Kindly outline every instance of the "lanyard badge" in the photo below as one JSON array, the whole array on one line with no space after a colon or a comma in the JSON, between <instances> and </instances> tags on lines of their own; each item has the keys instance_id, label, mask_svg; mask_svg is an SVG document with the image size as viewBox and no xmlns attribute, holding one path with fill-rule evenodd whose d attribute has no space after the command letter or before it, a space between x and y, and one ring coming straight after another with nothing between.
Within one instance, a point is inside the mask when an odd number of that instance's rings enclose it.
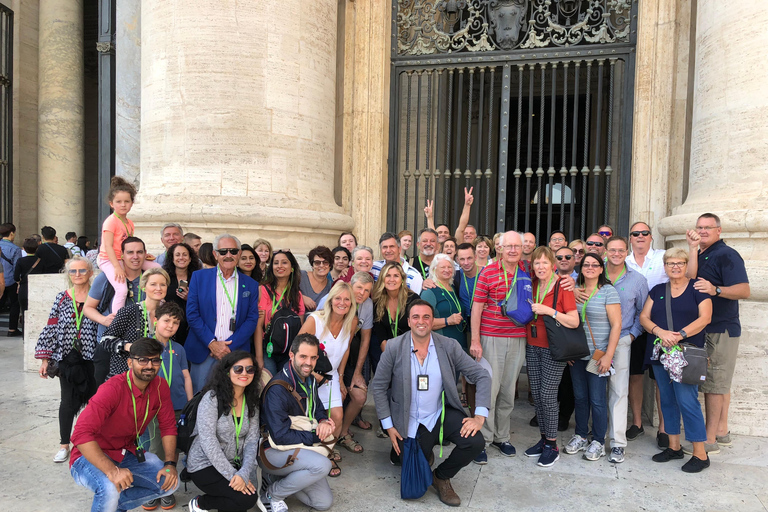
<instances>
[{"instance_id":1,"label":"lanyard badge","mask_svg":"<svg viewBox=\"0 0 768 512\"><path fill-rule=\"evenodd\" d=\"M132 401L134 420L136 439L136 457L138 462L142 463L146 461L145 451L140 440L140 434L148 418L149 406L149 397L147 397L146 408L144 418L139 427L135 396L132 391L132 385L130 377L130 370L126 374L127 381Z\"/></svg>"}]
</instances>

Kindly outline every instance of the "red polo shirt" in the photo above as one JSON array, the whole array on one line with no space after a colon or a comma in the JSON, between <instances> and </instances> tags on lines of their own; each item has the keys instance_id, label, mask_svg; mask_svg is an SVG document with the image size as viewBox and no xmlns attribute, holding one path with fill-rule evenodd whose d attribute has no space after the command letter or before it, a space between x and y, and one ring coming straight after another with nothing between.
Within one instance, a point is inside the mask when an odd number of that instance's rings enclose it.
<instances>
[{"instance_id":1,"label":"red polo shirt","mask_svg":"<svg viewBox=\"0 0 768 512\"><path fill-rule=\"evenodd\" d=\"M494 262L483 268L477 280L474 298L474 303L483 303L487 305L482 313L480 329L480 334L484 336L496 337L519 338L526 338L526 329L515 325L500 308L499 302L504 300L510 287L514 281L515 275L504 271L501 262ZM523 274L523 270L518 265L517 272Z\"/></svg>"},{"instance_id":2,"label":"red polo shirt","mask_svg":"<svg viewBox=\"0 0 768 512\"><path fill-rule=\"evenodd\" d=\"M125 372L111 378L101 385L78 418L71 440L74 446L70 459L70 467L81 455L78 446L95 440L104 453L116 463L122 462L125 450L135 454L136 448L136 424L139 429L139 434L143 433L152 419L157 414L160 432L155 434L160 436L177 435L174 410L168 385L165 379L156 377L151 381L143 393L138 389L132 375L132 391L128 386ZM136 406L136 421L134 415L131 392L135 398ZM149 411L145 418L147 403L149 401Z\"/></svg>"}]
</instances>

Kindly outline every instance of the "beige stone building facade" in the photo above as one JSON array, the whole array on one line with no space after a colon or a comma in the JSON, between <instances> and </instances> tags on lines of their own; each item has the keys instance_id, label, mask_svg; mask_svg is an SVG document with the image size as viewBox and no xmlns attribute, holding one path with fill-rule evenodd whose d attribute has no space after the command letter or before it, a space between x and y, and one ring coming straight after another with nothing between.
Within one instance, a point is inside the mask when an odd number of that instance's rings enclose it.
<instances>
[{"instance_id":1,"label":"beige stone building facade","mask_svg":"<svg viewBox=\"0 0 768 512\"><path fill-rule=\"evenodd\" d=\"M95 237L98 230L98 87L94 88L93 59L111 51L116 60L115 169L139 184L139 196L130 216L151 249L159 249L159 226L171 220L208 239L225 230L240 235L245 242L261 236L301 254L317 243L333 244L340 231L354 230L361 242L372 246L388 225L388 208L403 190L391 182L391 130L393 46L398 41L391 0L294 0L212 4L196 0L117 0L113 45L96 46L97 3L80 0L0 0L13 11L13 174L12 217L22 235L38 232L41 225L51 224L61 233L72 230ZM768 34L768 6L759 0L666 0L633 2L611 1L633 7L633 62L631 133L623 130L620 137L631 137L631 179L628 204L612 198L609 217L648 221L653 228L657 248L683 243L685 230L694 227L698 214L711 210L723 219L723 237L745 258L753 295L741 304L743 333L731 408L733 431L768 436L768 345L763 334L768 326L768 99L768 68L764 65Z\"/></svg>"}]
</instances>

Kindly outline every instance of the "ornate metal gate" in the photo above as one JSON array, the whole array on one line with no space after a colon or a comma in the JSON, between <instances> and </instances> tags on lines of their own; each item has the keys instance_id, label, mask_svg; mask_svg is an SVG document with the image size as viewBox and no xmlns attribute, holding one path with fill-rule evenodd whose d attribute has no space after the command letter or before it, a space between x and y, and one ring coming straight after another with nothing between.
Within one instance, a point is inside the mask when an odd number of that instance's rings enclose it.
<instances>
[{"instance_id":1,"label":"ornate metal gate","mask_svg":"<svg viewBox=\"0 0 768 512\"><path fill-rule=\"evenodd\" d=\"M12 124L13 114L12 107L13 33L13 11L3 5L0 5L0 223L11 222L13 209L13 174L12 170L13 148L13 139Z\"/></svg>"},{"instance_id":2,"label":"ornate metal gate","mask_svg":"<svg viewBox=\"0 0 768 512\"><path fill-rule=\"evenodd\" d=\"M483 235L511 229L534 232L541 241L558 228L572 238L586 236L606 221L625 234L628 229L631 143L637 0L393 0L388 229L421 229L426 223L423 211L427 198L435 201L435 221L455 228L463 205L463 187L473 187L475 199L470 223Z\"/></svg>"}]
</instances>

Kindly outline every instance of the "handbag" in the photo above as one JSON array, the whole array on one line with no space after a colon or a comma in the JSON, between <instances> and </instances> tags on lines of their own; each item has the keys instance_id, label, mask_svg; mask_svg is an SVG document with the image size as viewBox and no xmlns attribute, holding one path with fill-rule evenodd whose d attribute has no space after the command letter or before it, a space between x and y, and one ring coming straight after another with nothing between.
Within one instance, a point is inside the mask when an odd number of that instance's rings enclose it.
<instances>
[{"instance_id":1,"label":"handbag","mask_svg":"<svg viewBox=\"0 0 768 512\"><path fill-rule=\"evenodd\" d=\"M599 360L604 356L606 352L598 349L596 347L593 334L587 317L587 325L593 345L594 351L590 360L587 365L586 370L587 371L596 375L600 375L599 366Z\"/></svg>"},{"instance_id":2,"label":"handbag","mask_svg":"<svg viewBox=\"0 0 768 512\"><path fill-rule=\"evenodd\" d=\"M401 472L401 499L419 499L425 494L433 482L433 476L431 468L419 444L415 438L407 437L403 443L403 454Z\"/></svg>"},{"instance_id":3,"label":"handbag","mask_svg":"<svg viewBox=\"0 0 768 512\"><path fill-rule=\"evenodd\" d=\"M543 319L546 329L550 352L553 360L560 362L574 361L582 358L590 354L585 333L580 321L579 325L575 328L569 328L563 325L555 318L545 315ZM555 286L553 304L556 309L560 284L559 279Z\"/></svg>"},{"instance_id":4,"label":"handbag","mask_svg":"<svg viewBox=\"0 0 768 512\"><path fill-rule=\"evenodd\" d=\"M678 343L681 349L683 357L687 363L682 370L681 383L693 385L699 385L706 380L706 376L708 363L708 355L706 349L694 345L690 343L682 343ZM674 332L673 321L671 309L671 284L667 281L666 288L666 295L668 300L665 301L667 321L667 326L669 330Z\"/></svg>"}]
</instances>

